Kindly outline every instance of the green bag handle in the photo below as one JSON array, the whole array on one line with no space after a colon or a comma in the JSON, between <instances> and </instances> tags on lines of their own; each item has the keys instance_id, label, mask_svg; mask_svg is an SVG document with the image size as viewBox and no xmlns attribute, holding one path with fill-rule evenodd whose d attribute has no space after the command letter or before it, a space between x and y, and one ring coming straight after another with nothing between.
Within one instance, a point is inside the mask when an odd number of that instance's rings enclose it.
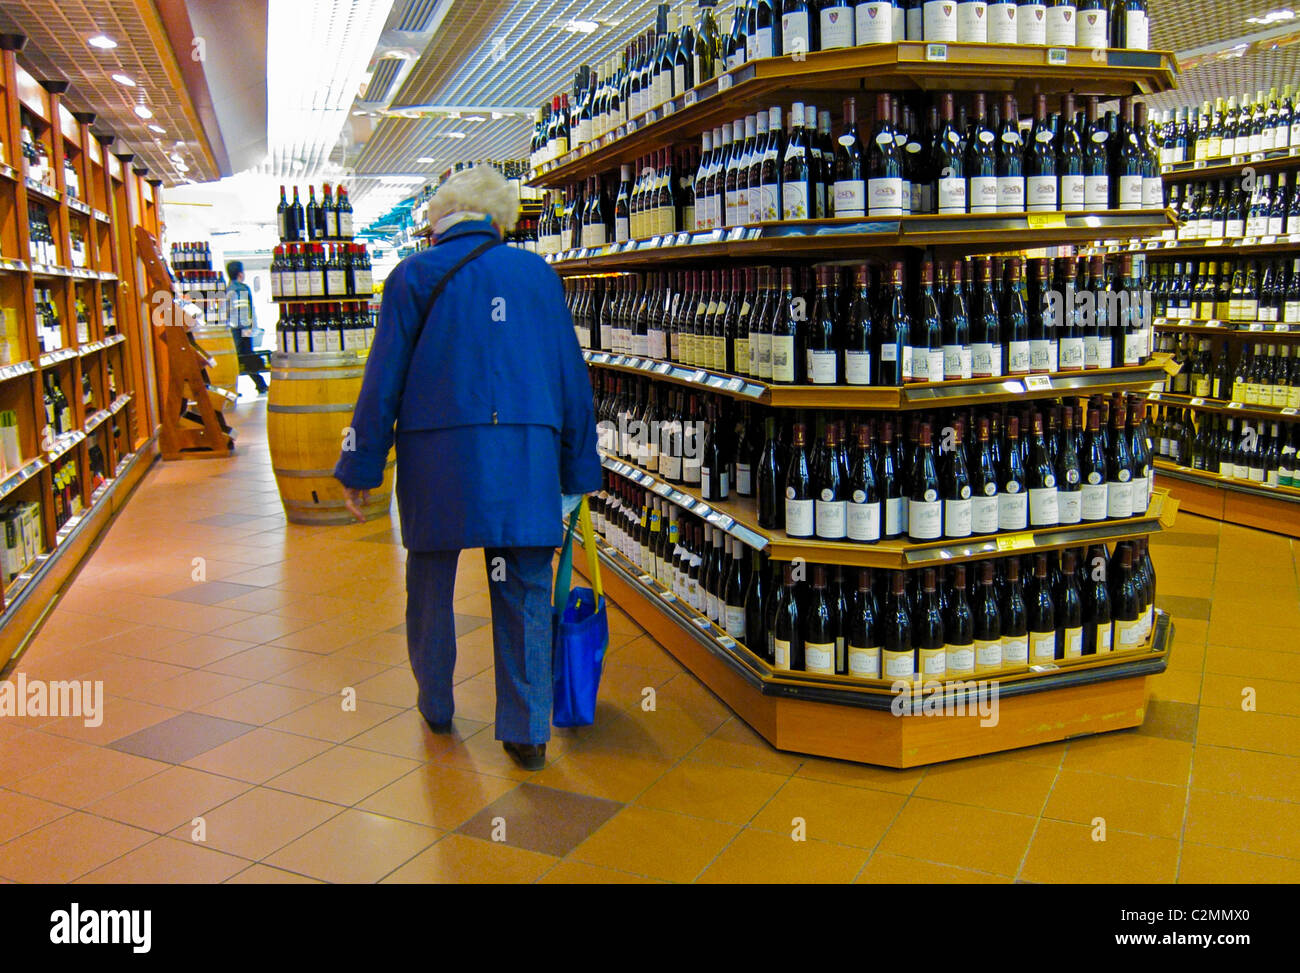
<instances>
[{"instance_id":1,"label":"green bag handle","mask_svg":"<svg viewBox=\"0 0 1300 973\"><path fill-rule=\"evenodd\" d=\"M562 611L567 603L571 587L574 532L577 524L579 511L575 509L570 517L556 572L553 597L553 605Z\"/></svg>"}]
</instances>

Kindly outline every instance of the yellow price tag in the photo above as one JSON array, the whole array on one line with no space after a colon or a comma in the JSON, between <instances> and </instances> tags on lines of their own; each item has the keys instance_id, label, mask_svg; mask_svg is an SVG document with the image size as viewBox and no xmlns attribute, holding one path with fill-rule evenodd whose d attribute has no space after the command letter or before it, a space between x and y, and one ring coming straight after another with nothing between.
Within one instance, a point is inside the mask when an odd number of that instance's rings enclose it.
<instances>
[{"instance_id":1,"label":"yellow price tag","mask_svg":"<svg viewBox=\"0 0 1300 973\"><path fill-rule=\"evenodd\" d=\"M996 537L997 549L1001 552L1028 549L1034 546L1032 534L1023 533Z\"/></svg>"},{"instance_id":2,"label":"yellow price tag","mask_svg":"<svg viewBox=\"0 0 1300 973\"><path fill-rule=\"evenodd\" d=\"M1066 222L1064 213L1054 212L1056 213L1027 213L1027 222L1030 229L1040 229L1066 227Z\"/></svg>"}]
</instances>

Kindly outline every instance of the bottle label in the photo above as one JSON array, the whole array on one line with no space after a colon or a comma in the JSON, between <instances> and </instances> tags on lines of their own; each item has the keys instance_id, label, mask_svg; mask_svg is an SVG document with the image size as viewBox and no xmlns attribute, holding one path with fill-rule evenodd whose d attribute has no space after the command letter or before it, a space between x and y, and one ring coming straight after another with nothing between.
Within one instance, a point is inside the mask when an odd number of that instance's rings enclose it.
<instances>
[{"instance_id":1,"label":"bottle label","mask_svg":"<svg viewBox=\"0 0 1300 973\"><path fill-rule=\"evenodd\" d=\"M1127 9L1125 12L1126 36L1125 48L1133 50L1149 50L1149 22L1147 13L1142 10Z\"/></svg>"},{"instance_id":2,"label":"bottle label","mask_svg":"<svg viewBox=\"0 0 1300 973\"><path fill-rule=\"evenodd\" d=\"M911 364L910 375L916 382L930 382L929 365L929 350L924 347L912 346L906 350Z\"/></svg>"},{"instance_id":3,"label":"bottle label","mask_svg":"<svg viewBox=\"0 0 1300 973\"><path fill-rule=\"evenodd\" d=\"M796 381L795 366L795 338L791 336L775 336L771 337L771 377L774 382L791 384Z\"/></svg>"},{"instance_id":4,"label":"bottle label","mask_svg":"<svg viewBox=\"0 0 1300 973\"><path fill-rule=\"evenodd\" d=\"M804 671L812 673L827 674L834 674L835 643L818 643L806 642L804 646Z\"/></svg>"},{"instance_id":5,"label":"bottle label","mask_svg":"<svg viewBox=\"0 0 1300 973\"><path fill-rule=\"evenodd\" d=\"M864 351L846 350L845 355L845 380L848 385L866 385L870 383L870 365L871 357L869 352Z\"/></svg>"},{"instance_id":6,"label":"bottle label","mask_svg":"<svg viewBox=\"0 0 1300 973\"><path fill-rule=\"evenodd\" d=\"M1045 35L1045 42L1048 46L1059 47L1068 47L1076 45L1077 30L1076 19L1076 8L1072 5L1061 5L1050 8L1047 12L1047 19Z\"/></svg>"},{"instance_id":7,"label":"bottle label","mask_svg":"<svg viewBox=\"0 0 1300 973\"><path fill-rule=\"evenodd\" d=\"M866 183L862 180L841 180L835 182L833 191L834 211L834 217L860 217L865 215L866 197Z\"/></svg>"},{"instance_id":8,"label":"bottle label","mask_svg":"<svg viewBox=\"0 0 1300 973\"><path fill-rule=\"evenodd\" d=\"M1083 631L1081 627L1063 629L1063 657L1067 659L1082 657L1083 641Z\"/></svg>"},{"instance_id":9,"label":"bottle label","mask_svg":"<svg viewBox=\"0 0 1300 973\"><path fill-rule=\"evenodd\" d=\"M1105 175L1086 175L1084 179L1085 193L1085 209L1109 209L1109 178Z\"/></svg>"},{"instance_id":10,"label":"bottle label","mask_svg":"<svg viewBox=\"0 0 1300 973\"><path fill-rule=\"evenodd\" d=\"M812 499L798 500L787 497L785 501L785 528L787 535L801 537L812 537L814 533L814 503Z\"/></svg>"},{"instance_id":11,"label":"bottle label","mask_svg":"<svg viewBox=\"0 0 1300 973\"><path fill-rule=\"evenodd\" d=\"M881 534L881 503L856 502L856 496L847 504L846 519L846 535L851 540L863 542L879 541Z\"/></svg>"},{"instance_id":12,"label":"bottle label","mask_svg":"<svg viewBox=\"0 0 1300 973\"><path fill-rule=\"evenodd\" d=\"M327 276L326 280L328 293L331 296L338 296L346 294L346 272L343 270L332 269L327 271Z\"/></svg>"},{"instance_id":13,"label":"bottle label","mask_svg":"<svg viewBox=\"0 0 1300 973\"><path fill-rule=\"evenodd\" d=\"M1051 526L1059 523L1058 489L1054 486L1041 488L1032 488L1028 491L1029 497L1030 522L1032 526Z\"/></svg>"},{"instance_id":14,"label":"bottle label","mask_svg":"<svg viewBox=\"0 0 1300 973\"><path fill-rule=\"evenodd\" d=\"M835 351L808 349L806 356L807 364L808 380L810 384L819 384L832 385L838 383L838 357Z\"/></svg>"},{"instance_id":15,"label":"bottle label","mask_svg":"<svg viewBox=\"0 0 1300 973\"><path fill-rule=\"evenodd\" d=\"M970 377L963 372L963 346L957 345L944 345L942 349L943 363L943 374L946 379L966 378Z\"/></svg>"},{"instance_id":16,"label":"bottle label","mask_svg":"<svg viewBox=\"0 0 1300 973\"><path fill-rule=\"evenodd\" d=\"M848 502L844 501L818 499L815 503L816 537L833 540L844 539L847 535ZM825 493L831 493L828 489Z\"/></svg>"},{"instance_id":17,"label":"bottle label","mask_svg":"<svg viewBox=\"0 0 1300 973\"><path fill-rule=\"evenodd\" d=\"M973 643L968 645L946 645L944 649L946 660L946 675L953 675L972 674L975 670L975 648Z\"/></svg>"},{"instance_id":18,"label":"bottle label","mask_svg":"<svg viewBox=\"0 0 1300 973\"><path fill-rule=\"evenodd\" d=\"M970 536L972 532L972 499L968 498L964 499L945 499L943 503L944 531L944 536L951 538L961 538Z\"/></svg>"},{"instance_id":19,"label":"bottle label","mask_svg":"<svg viewBox=\"0 0 1300 973\"><path fill-rule=\"evenodd\" d=\"M1118 179L1119 189L1118 197L1120 209L1132 209L1141 208L1143 204L1143 179L1141 175L1127 175L1121 174Z\"/></svg>"},{"instance_id":20,"label":"bottle label","mask_svg":"<svg viewBox=\"0 0 1300 973\"><path fill-rule=\"evenodd\" d=\"M964 43L986 43L988 39L987 3L983 0L963 0L957 4L957 41Z\"/></svg>"},{"instance_id":21,"label":"bottle label","mask_svg":"<svg viewBox=\"0 0 1300 973\"><path fill-rule=\"evenodd\" d=\"M1059 180L1059 206L1062 211L1080 211L1084 209L1086 201L1085 190L1085 177L1081 175L1060 175Z\"/></svg>"},{"instance_id":22,"label":"bottle label","mask_svg":"<svg viewBox=\"0 0 1300 973\"><path fill-rule=\"evenodd\" d=\"M904 513L905 509L903 497L886 498L884 502L885 522L885 535L892 537L901 534L904 528Z\"/></svg>"},{"instance_id":23,"label":"bottle label","mask_svg":"<svg viewBox=\"0 0 1300 973\"><path fill-rule=\"evenodd\" d=\"M883 670L883 678L892 680L901 679L910 681L914 674L914 657L912 651L894 651L882 649L881 653Z\"/></svg>"},{"instance_id":24,"label":"bottle label","mask_svg":"<svg viewBox=\"0 0 1300 973\"><path fill-rule=\"evenodd\" d=\"M904 214L903 203L903 179L899 178L870 178L867 183L868 216L900 216Z\"/></svg>"},{"instance_id":25,"label":"bottle label","mask_svg":"<svg viewBox=\"0 0 1300 973\"><path fill-rule=\"evenodd\" d=\"M783 13L781 18L782 34L782 54L786 55L802 53L806 54L811 52L809 17L807 12Z\"/></svg>"},{"instance_id":26,"label":"bottle label","mask_svg":"<svg viewBox=\"0 0 1300 973\"><path fill-rule=\"evenodd\" d=\"M989 23L987 39L989 43L1002 44L1014 44L1018 42L1017 5L1011 2L989 3L988 10Z\"/></svg>"},{"instance_id":27,"label":"bottle label","mask_svg":"<svg viewBox=\"0 0 1300 973\"><path fill-rule=\"evenodd\" d=\"M1033 364L1032 346L1030 341L1018 341L1014 340L1008 342L1008 374L1028 374Z\"/></svg>"},{"instance_id":28,"label":"bottle label","mask_svg":"<svg viewBox=\"0 0 1300 973\"><path fill-rule=\"evenodd\" d=\"M1083 370L1085 362L1085 343L1083 338L1062 337L1059 342L1059 371Z\"/></svg>"},{"instance_id":29,"label":"bottle label","mask_svg":"<svg viewBox=\"0 0 1300 973\"><path fill-rule=\"evenodd\" d=\"M791 646L789 641L778 639L774 639L774 669L790 671Z\"/></svg>"},{"instance_id":30,"label":"bottle label","mask_svg":"<svg viewBox=\"0 0 1300 973\"><path fill-rule=\"evenodd\" d=\"M938 181L938 213L943 214L950 214L965 213L967 208L966 180L962 177L941 177Z\"/></svg>"},{"instance_id":31,"label":"bottle label","mask_svg":"<svg viewBox=\"0 0 1300 973\"><path fill-rule=\"evenodd\" d=\"M969 180L969 209L971 213L993 213L997 211L999 196L998 179L993 176L972 176Z\"/></svg>"},{"instance_id":32,"label":"bottle label","mask_svg":"<svg viewBox=\"0 0 1300 973\"><path fill-rule=\"evenodd\" d=\"M1058 207L1057 176L1031 176L1026 179L1027 203L1027 209L1034 212L1049 211L1056 211Z\"/></svg>"},{"instance_id":33,"label":"bottle label","mask_svg":"<svg viewBox=\"0 0 1300 973\"><path fill-rule=\"evenodd\" d=\"M1055 630L1043 633L1031 632L1029 636L1030 644L1030 661L1036 664L1051 661L1055 658Z\"/></svg>"},{"instance_id":34,"label":"bottle label","mask_svg":"<svg viewBox=\"0 0 1300 973\"><path fill-rule=\"evenodd\" d=\"M935 649L927 649L923 648L918 650L920 671L924 677L941 678L947 674L947 665L946 648L942 647Z\"/></svg>"},{"instance_id":35,"label":"bottle label","mask_svg":"<svg viewBox=\"0 0 1300 973\"><path fill-rule=\"evenodd\" d=\"M1143 177L1142 203L1143 208L1158 209L1164 206L1163 193L1163 183L1161 177Z\"/></svg>"},{"instance_id":36,"label":"bottle label","mask_svg":"<svg viewBox=\"0 0 1300 973\"><path fill-rule=\"evenodd\" d=\"M1077 46L1096 49L1106 49L1109 45L1109 26L1107 9L1084 11L1077 16Z\"/></svg>"},{"instance_id":37,"label":"bottle label","mask_svg":"<svg viewBox=\"0 0 1300 973\"><path fill-rule=\"evenodd\" d=\"M1023 176L1007 176L996 178L998 194L997 212L1024 212L1026 200L1025 193L1025 180Z\"/></svg>"},{"instance_id":38,"label":"bottle label","mask_svg":"<svg viewBox=\"0 0 1300 973\"><path fill-rule=\"evenodd\" d=\"M856 43L860 45L872 43L890 43L893 38L893 7L891 3L871 0L871 2L859 3L855 9Z\"/></svg>"},{"instance_id":39,"label":"bottle label","mask_svg":"<svg viewBox=\"0 0 1300 973\"><path fill-rule=\"evenodd\" d=\"M801 180L782 182L781 190L782 208L782 215L778 218L786 220L803 220L809 218L808 207L807 184Z\"/></svg>"},{"instance_id":40,"label":"bottle label","mask_svg":"<svg viewBox=\"0 0 1300 973\"><path fill-rule=\"evenodd\" d=\"M1005 666L1028 665L1029 641L1028 635L1013 636L1004 634L1001 641L1003 662Z\"/></svg>"},{"instance_id":41,"label":"bottle label","mask_svg":"<svg viewBox=\"0 0 1300 973\"><path fill-rule=\"evenodd\" d=\"M1138 649L1145 641L1142 619L1140 618L1131 621L1118 619L1114 620L1115 638L1115 651L1124 651Z\"/></svg>"},{"instance_id":42,"label":"bottle label","mask_svg":"<svg viewBox=\"0 0 1300 973\"><path fill-rule=\"evenodd\" d=\"M854 47L854 17L844 7L834 7L820 11L820 50Z\"/></svg>"},{"instance_id":43,"label":"bottle label","mask_svg":"<svg viewBox=\"0 0 1300 973\"><path fill-rule=\"evenodd\" d=\"M972 375L977 378L984 377L990 377L994 374L993 369L993 345L989 343L977 343L972 345Z\"/></svg>"},{"instance_id":44,"label":"bottle label","mask_svg":"<svg viewBox=\"0 0 1300 973\"><path fill-rule=\"evenodd\" d=\"M1145 338L1142 332L1126 332L1124 338L1123 356L1124 354L1123 365L1140 365L1145 347Z\"/></svg>"},{"instance_id":45,"label":"bottle label","mask_svg":"<svg viewBox=\"0 0 1300 973\"><path fill-rule=\"evenodd\" d=\"M1121 481L1112 481L1107 484L1107 516L1111 518L1126 518L1132 516L1132 506L1129 480L1125 479ZM1128 471L1121 471L1122 476Z\"/></svg>"},{"instance_id":46,"label":"bottle label","mask_svg":"<svg viewBox=\"0 0 1300 973\"><path fill-rule=\"evenodd\" d=\"M1082 490L1059 490L1057 499L1060 524L1075 524L1081 522L1082 508Z\"/></svg>"},{"instance_id":47,"label":"bottle label","mask_svg":"<svg viewBox=\"0 0 1300 973\"><path fill-rule=\"evenodd\" d=\"M1095 650L1096 654L1107 654L1113 651L1112 630L1112 625L1110 621L1097 623L1095 630Z\"/></svg>"},{"instance_id":48,"label":"bottle label","mask_svg":"<svg viewBox=\"0 0 1300 973\"><path fill-rule=\"evenodd\" d=\"M932 501L908 499L908 532L910 537L922 540L939 539L942 535L942 503L937 498ZM935 491L927 490L927 495Z\"/></svg>"},{"instance_id":49,"label":"bottle label","mask_svg":"<svg viewBox=\"0 0 1300 973\"><path fill-rule=\"evenodd\" d=\"M880 647L868 648L855 646L850 644L847 651L848 659L848 671L850 675L862 678L880 678L881 674L880 669Z\"/></svg>"},{"instance_id":50,"label":"bottle label","mask_svg":"<svg viewBox=\"0 0 1300 973\"><path fill-rule=\"evenodd\" d=\"M1022 45L1042 45L1046 43L1046 7L1039 3L1032 3L1019 5L1018 34L1018 43Z\"/></svg>"},{"instance_id":51,"label":"bottle label","mask_svg":"<svg viewBox=\"0 0 1300 973\"><path fill-rule=\"evenodd\" d=\"M994 671L1001 668L1003 655L1001 639L984 640L976 639L974 645L974 653L976 670L982 672Z\"/></svg>"},{"instance_id":52,"label":"bottle label","mask_svg":"<svg viewBox=\"0 0 1300 973\"><path fill-rule=\"evenodd\" d=\"M1131 511L1131 516L1140 516L1145 514L1149 501L1149 478L1145 476L1135 476L1129 484L1130 489Z\"/></svg>"},{"instance_id":53,"label":"bottle label","mask_svg":"<svg viewBox=\"0 0 1300 973\"><path fill-rule=\"evenodd\" d=\"M298 270L294 272L295 292L297 297L307 297L312 296L311 278L313 275L308 270Z\"/></svg>"},{"instance_id":54,"label":"bottle label","mask_svg":"<svg viewBox=\"0 0 1300 973\"><path fill-rule=\"evenodd\" d=\"M976 495L971 498L971 528L973 534L980 535L994 534L999 530L999 498L995 495ZM991 488L996 492L996 487L992 484L987 484L986 489Z\"/></svg>"},{"instance_id":55,"label":"bottle label","mask_svg":"<svg viewBox=\"0 0 1300 973\"><path fill-rule=\"evenodd\" d=\"M1023 530L1028 526L1028 496L1023 492L1019 492L1019 484L1010 483L1007 490L998 494L999 524L999 529L1004 531ZM1013 488L1018 492L1009 492Z\"/></svg>"},{"instance_id":56,"label":"bottle label","mask_svg":"<svg viewBox=\"0 0 1300 973\"><path fill-rule=\"evenodd\" d=\"M958 38L957 29L957 3L953 0L925 0L923 8L923 22L924 40L928 42L956 42Z\"/></svg>"}]
</instances>

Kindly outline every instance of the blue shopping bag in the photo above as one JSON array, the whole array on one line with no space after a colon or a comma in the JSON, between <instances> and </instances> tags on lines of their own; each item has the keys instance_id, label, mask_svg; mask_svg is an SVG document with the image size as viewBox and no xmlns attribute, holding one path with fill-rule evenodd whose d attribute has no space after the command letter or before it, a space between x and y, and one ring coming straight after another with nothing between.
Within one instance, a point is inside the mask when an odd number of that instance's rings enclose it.
<instances>
[{"instance_id":1,"label":"blue shopping bag","mask_svg":"<svg viewBox=\"0 0 1300 973\"><path fill-rule=\"evenodd\" d=\"M601 588L595 540L586 497L571 515L555 578L553 602L553 724L558 727L588 726L594 722L597 696L604 656L609 642L609 628L605 601ZM588 555L589 575L594 588L571 587L574 530L579 524L582 528L584 547Z\"/></svg>"}]
</instances>

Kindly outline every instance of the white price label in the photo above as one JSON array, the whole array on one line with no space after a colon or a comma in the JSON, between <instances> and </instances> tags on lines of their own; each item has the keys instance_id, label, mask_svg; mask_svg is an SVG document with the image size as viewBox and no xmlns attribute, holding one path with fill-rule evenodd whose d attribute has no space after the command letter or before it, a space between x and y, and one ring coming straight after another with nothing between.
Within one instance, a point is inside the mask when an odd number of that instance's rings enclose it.
<instances>
[{"instance_id":1,"label":"white price label","mask_svg":"<svg viewBox=\"0 0 1300 973\"><path fill-rule=\"evenodd\" d=\"M1285 407L1281 409L1281 414L1291 416L1297 415L1298 411L1296 407Z\"/></svg>"},{"instance_id":2,"label":"white price label","mask_svg":"<svg viewBox=\"0 0 1300 973\"><path fill-rule=\"evenodd\" d=\"M690 378L691 382L700 383L704 382L707 376L707 372L703 369L697 369Z\"/></svg>"},{"instance_id":3,"label":"white price label","mask_svg":"<svg viewBox=\"0 0 1300 973\"><path fill-rule=\"evenodd\" d=\"M1160 401L1161 397L1160 393L1150 392L1147 397L1147 401Z\"/></svg>"},{"instance_id":4,"label":"white price label","mask_svg":"<svg viewBox=\"0 0 1300 973\"><path fill-rule=\"evenodd\" d=\"M1068 61L1066 48L1049 48L1047 51L1047 62L1049 66L1066 66Z\"/></svg>"},{"instance_id":5,"label":"white price label","mask_svg":"<svg viewBox=\"0 0 1300 973\"><path fill-rule=\"evenodd\" d=\"M1052 385L1050 376L1044 375L1032 375L1025 378L1025 385L1028 390L1035 391L1051 391Z\"/></svg>"},{"instance_id":6,"label":"white price label","mask_svg":"<svg viewBox=\"0 0 1300 973\"><path fill-rule=\"evenodd\" d=\"M744 383L742 379L738 378L731 378L726 384L727 389L732 392L739 392L743 387Z\"/></svg>"},{"instance_id":7,"label":"white price label","mask_svg":"<svg viewBox=\"0 0 1300 973\"><path fill-rule=\"evenodd\" d=\"M1196 397L1191 399L1191 405L1195 407L1203 406L1205 403L1205 399L1201 397ZM1157 393L1157 398L1159 398Z\"/></svg>"},{"instance_id":8,"label":"white price label","mask_svg":"<svg viewBox=\"0 0 1300 973\"><path fill-rule=\"evenodd\" d=\"M925 59L932 62L943 62L948 60L948 50L946 44L938 43L926 44Z\"/></svg>"},{"instance_id":9,"label":"white price label","mask_svg":"<svg viewBox=\"0 0 1300 973\"><path fill-rule=\"evenodd\" d=\"M1227 403L1227 409L1242 409L1244 404L1236 401Z\"/></svg>"},{"instance_id":10,"label":"white price label","mask_svg":"<svg viewBox=\"0 0 1300 973\"><path fill-rule=\"evenodd\" d=\"M732 86L732 79L730 73L724 73L717 78L719 92L727 90Z\"/></svg>"},{"instance_id":11,"label":"white price label","mask_svg":"<svg viewBox=\"0 0 1300 973\"><path fill-rule=\"evenodd\" d=\"M697 100L696 90L692 89L686 92L684 96L684 105L688 107L695 104Z\"/></svg>"}]
</instances>

